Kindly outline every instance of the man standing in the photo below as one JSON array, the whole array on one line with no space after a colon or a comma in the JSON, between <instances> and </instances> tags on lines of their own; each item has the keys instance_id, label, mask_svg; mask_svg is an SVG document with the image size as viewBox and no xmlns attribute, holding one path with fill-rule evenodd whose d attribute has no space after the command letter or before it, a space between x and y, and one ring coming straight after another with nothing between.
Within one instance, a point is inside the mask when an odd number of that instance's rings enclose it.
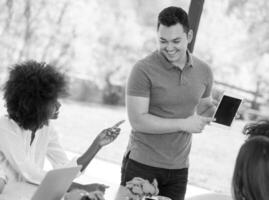
<instances>
[{"instance_id":1,"label":"man standing","mask_svg":"<svg viewBox=\"0 0 269 200\"><path fill-rule=\"evenodd\" d=\"M184 10L178 7L168 7L161 11L158 17L157 31L158 39L158 50L141 60L137 62L133 68L128 80L127 91L127 107L129 120L132 127L132 131L126 153L122 165L122 170L121 185L125 186L125 183L135 177L140 177L151 181L155 178L157 178L160 195L169 197L173 200L183 200L185 195L188 176L189 158L189 154L191 146L192 133L201 133L206 124L210 123L214 108L211 102L211 93L213 78L212 72L209 66L190 53L187 48L192 39L192 31L189 27L188 15Z\"/></svg>"}]
</instances>

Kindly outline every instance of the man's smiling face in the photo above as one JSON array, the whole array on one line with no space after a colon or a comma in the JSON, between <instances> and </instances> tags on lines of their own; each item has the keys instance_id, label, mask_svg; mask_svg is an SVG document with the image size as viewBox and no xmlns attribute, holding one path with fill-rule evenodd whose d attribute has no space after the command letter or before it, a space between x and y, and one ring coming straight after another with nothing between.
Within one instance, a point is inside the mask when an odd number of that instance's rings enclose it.
<instances>
[{"instance_id":1,"label":"man's smiling face","mask_svg":"<svg viewBox=\"0 0 269 200\"><path fill-rule=\"evenodd\" d=\"M157 32L158 34L158 47L160 52L166 57L169 62L174 63L182 62L182 58L184 60L185 58L188 44L191 42L192 36L188 33L185 32L183 26L178 23L176 24L168 27L161 24L160 25Z\"/></svg>"}]
</instances>

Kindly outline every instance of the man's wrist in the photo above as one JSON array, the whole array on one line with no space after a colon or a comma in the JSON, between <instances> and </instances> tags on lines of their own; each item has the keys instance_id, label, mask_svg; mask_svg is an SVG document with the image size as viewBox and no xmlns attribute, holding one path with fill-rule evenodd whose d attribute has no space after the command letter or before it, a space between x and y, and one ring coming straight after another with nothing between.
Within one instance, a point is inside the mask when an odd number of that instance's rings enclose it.
<instances>
[{"instance_id":1,"label":"man's wrist","mask_svg":"<svg viewBox=\"0 0 269 200\"><path fill-rule=\"evenodd\" d=\"M179 131L186 131L185 124L185 119L178 119L178 127Z\"/></svg>"}]
</instances>

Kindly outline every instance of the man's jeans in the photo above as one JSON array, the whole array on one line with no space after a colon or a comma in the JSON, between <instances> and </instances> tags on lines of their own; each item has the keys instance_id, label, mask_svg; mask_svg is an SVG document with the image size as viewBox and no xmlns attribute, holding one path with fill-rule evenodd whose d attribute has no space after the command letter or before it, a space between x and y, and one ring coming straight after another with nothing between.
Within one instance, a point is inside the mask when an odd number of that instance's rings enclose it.
<instances>
[{"instance_id":1,"label":"man's jeans","mask_svg":"<svg viewBox=\"0 0 269 200\"><path fill-rule=\"evenodd\" d=\"M152 182L154 178L158 180L159 195L168 197L174 200L184 200L186 190L188 175L188 168L180 169L167 169L152 167L135 161L129 158L129 152L124 158L122 163L121 172L121 186L125 186L127 182L131 180L135 177L140 177L148 180Z\"/></svg>"}]
</instances>

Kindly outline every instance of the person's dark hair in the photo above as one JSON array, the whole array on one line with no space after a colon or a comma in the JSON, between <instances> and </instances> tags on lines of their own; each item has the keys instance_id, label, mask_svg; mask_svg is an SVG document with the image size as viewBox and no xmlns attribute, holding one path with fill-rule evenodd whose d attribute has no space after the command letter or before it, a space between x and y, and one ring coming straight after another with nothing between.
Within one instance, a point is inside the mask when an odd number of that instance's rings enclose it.
<instances>
[{"instance_id":1,"label":"person's dark hair","mask_svg":"<svg viewBox=\"0 0 269 200\"><path fill-rule=\"evenodd\" d=\"M178 7L171 6L164 9L159 13L157 26L157 30L159 29L160 25L161 24L165 26L172 26L177 24L178 23L182 25L184 29L185 32L188 33L190 28L189 26L189 22L188 15L182 8Z\"/></svg>"},{"instance_id":2,"label":"person's dark hair","mask_svg":"<svg viewBox=\"0 0 269 200\"><path fill-rule=\"evenodd\" d=\"M61 73L54 67L48 64L36 62L37 61L27 61L22 63L16 64L12 66L9 73L9 77L4 87L4 98L6 102L7 111L10 118L14 120L18 125L24 129L40 128L41 127L48 122L49 118L48 105L53 101L57 100L57 98L63 96L67 94L67 82L65 76Z\"/></svg>"},{"instance_id":3,"label":"person's dark hair","mask_svg":"<svg viewBox=\"0 0 269 200\"><path fill-rule=\"evenodd\" d=\"M269 196L269 192L268 188L269 184L269 138L262 136L257 136L249 139L244 143L240 149L239 153L236 160L232 182L232 192L235 200L268 200Z\"/></svg>"},{"instance_id":4,"label":"person's dark hair","mask_svg":"<svg viewBox=\"0 0 269 200\"><path fill-rule=\"evenodd\" d=\"M249 138L255 136L259 136L259 135L268 137L269 139L269 120L260 120L260 121L253 123L248 124L244 127L243 132L243 134L247 135Z\"/></svg>"}]
</instances>

